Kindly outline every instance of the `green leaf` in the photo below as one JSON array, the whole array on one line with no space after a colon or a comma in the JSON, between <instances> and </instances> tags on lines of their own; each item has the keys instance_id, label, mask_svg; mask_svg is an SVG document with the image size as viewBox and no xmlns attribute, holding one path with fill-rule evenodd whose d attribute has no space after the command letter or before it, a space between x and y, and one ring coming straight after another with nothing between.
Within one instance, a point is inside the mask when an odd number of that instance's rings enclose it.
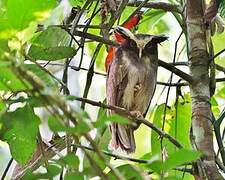
<instances>
[{"instance_id":1,"label":"green leaf","mask_svg":"<svg viewBox=\"0 0 225 180\"><path fill-rule=\"evenodd\" d=\"M94 141L95 141L98 146L98 148L102 150L106 150L108 149L108 145L110 141L111 136L108 127L102 127L97 129L97 136ZM87 157L85 155L84 160L84 171L88 177L95 176L97 175L96 171L94 170ZM96 152L91 151L89 153L97 163L103 172L106 167L106 164L103 162L102 161L96 153ZM105 156L106 161L110 162L110 156Z\"/></svg>"},{"instance_id":2,"label":"green leaf","mask_svg":"<svg viewBox=\"0 0 225 180\"><path fill-rule=\"evenodd\" d=\"M61 59L73 57L75 54L75 49L71 47L57 46L59 47L44 47L32 46L32 47L29 51L29 55L34 59L47 60L51 61L55 60L59 60Z\"/></svg>"},{"instance_id":3,"label":"green leaf","mask_svg":"<svg viewBox=\"0 0 225 180\"><path fill-rule=\"evenodd\" d=\"M179 98L176 105L176 103L174 103L171 107L167 107L166 111L165 126L164 131L166 132L178 140L184 147L188 149L191 148L189 137L189 134L191 122L191 112L190 95L185 93L184 98L185 99ZM153 120L153 124L154 124L159 127L162 127L164 112L165 104L163 104L158 106L154 113ZM157 153L161 152L159 135L154 132L152 132L151 138L152 152L153 154L157 154ZM170 154L176 151L175 146L171 142L164 138L163 143L164 148L165 147L169 154ZM182 129L182 131L179 130Z\"/></svg>"},{"instance_id":4,"label":"green leaf","mask_svg":"<svg viewBox=\"0 0 225 180\"><path fill-rule=\"evenodd\" d=\"M144 33L149 33L150 29L151 31L155 31L157 33L162 33L168 30L168 28L166 24L162 19L163 17L166 13L165 11L161 10L154 9L150 9L145 13L143 18L140 22L138 26L139 28L139 32Z\"/></svg>"},{"instance_id":5,"label":"green leaf","mask_svg":"<svg viewBox=\"0 0 225 180\"><path fill-rule=\"evenodd\" d=\"M101 117L95 122L93 123L95 128L111 123L109 122L114 122L122 124L129 124L132 122L128 120L128 119L117 114L113 114L113 115L106 117L105 116Z\"/></svg>"},{"instance_id":6,"label":"green leaf","mask_svg":"<svg viewBox=\"0 0 225 180\"><path fill-rule=\"evenodd\" d=\"M15 34L16 31L20 31L24 29L29 26L29 24L33 21L39 21L43 20L50 15L50 11L56 4L56 0L44 0L46 1L40 0L34 0L36 1L30 0L3 0L1 4L0 13L0 25L1 23L0 30L0 37L8 37L11 35Z\"/></svg>"},{"instance_id":7,"label":"green leaf","mask_svg":"<svg viewBox=\"0 0 225 180\"><path fill-rule=\"evenodd\" d=\"M225 33L225 31L221 34L216 33L212 38L213 43L214 51L215 54L219 52L224 49ZM215 59L215 63L222 66L225 66L225 58L224 53L220 55ZM218 84L219 86L219 83Z\"/></svg>"},{"instance_id":8,"label":"green leaf","mask_svg":"<svg viewBox=\"0 0 225 180\"><path fill-rule=\"evenodd\" d=\"M12 69L4 67L3 65L1 68L0 66L0 90L12 90L14 91L23 90L27 89L26 85L22 82L20 80L16 75L15 72L12 71Z\"/></svg>"},{"instance_id":9,"label":"green leaf","mask_svg":"<svg viewBox=\"0 0 225 180\"><path fill-rule=\"evenodd\" d=\"M64 58L68 58L74 56L76 52L74 48L70 47L69 48L69 43L70 37L66 31L58 27L49 27L41 33L32 41L32 45L29 50L28 54L31 58L35 59L48 60L59 60Z\"/></svg>"},{"instance_id":10,"label":"green leaf","mask_svg":"<svg viewBox=\"0 0 225 180\"><path fill-rule=\"evenodd\" d=\"M169 131L168 131L170 135L176 138L178 142L182 142L181 143L184 147L185 148L189 149L192 147L190 141L189 135L191 124L191 111L190 94L184 94L184 99L180 98L178 99L177 104L175 102L171 108L172 111L171 114L168 119L170 127ZM168 151L170 152L174 152L174 145L171 144L167 146ZM182 131L179 130L182 129Z\"/></svg>"},{"instance_id":11,"label":"green leaf","mask_svg":"<svg viewBox=\"0 0 225 180\"><path fill-rule=\"evenodd\" d=\"M225 17L225 1L223 0L218 0L219 4L219 11L222 17Z\"/></svg>"},{"instance_id":12,"label":"green leaf","mask_svg":"<svg viewBox=\"0 0 225 180\"><path fill-rule=\"evenodd\" d=\"M215 96L221 98L225 98L225 84L224 84L219 88L218 89L216 93Z\"/></svg>"},{"instance_id":13,"label":"green leaf","mask_svg":"<svg viewBox=\"0 0 225 180\"><path fill-rule=\"evenodd\" d=\"M71 129L71 132L79 134L87 133L92 130L90 128L88 125L89 124L83 121L81 121L79 122L78 123L75 127Z\"/></svg>"},{"instance_id":14,"label":"green leaf","mask_svg":"<svg viewBox=\"0 0 225 180\"><path fill-rule=\"evenodd\" d=\"M94 140L98 146L99 149L107 151L111 136L109 130L108 125L104 123L96 127L97 133L97 135ZM95 170L94 170L87 157L85 155L84 158L84 172L86 172L87 178L90 178L94 176L98 175ZM102 161L95 152L91 151L90 154L100 167L102 170L103 172L106 167L106 164L102 162ZM103 108L99 108L97 119L102 119L107 118L106 112L107 110ZM110 161L110 156L105 156L105 160ZM106 99L102 102L105 103L106 103Z\"/></svg>"},{"instance_id":15,"label":"green leaf","mask_svg":"<svg viewBox=\"0 0 225 180\"><path fill-rule=\"evenodd\" d=\"M33 110L30 106L26 105L26 106L22 108L18 108L16 111L12 112L8 112L1 116L0 119L0 139L7 142L9 145L12 156L17 162L21 164L25 164L31 157L35 150L37 145L36 138L38 131L38 127L40 123L40 121L39 117L35 115Z\"/></svg>"},{"instance_id":16,"label":"green leaf","mask_svg":"<svg viewBox=\"0 0 225 180\"><path fill-rule=\"evenodd\" d=\"M162 162L162 160L158 158L153 158L149 161L152 162L147 165L146 166L152 170L160 174L161 171L167 171L182 165L185 163L191 162L196 160L200 157L201 153L196 151L184 149L179 149L174 153L168 156L168 157L165 162Z\"/></svg>"},{"instance_id":17,"label":"green leaf","mask_svg":"<svg viewBox=\"0 0 225 180\"><path fill-rule=\"evenodd\" d=\"M84 0L69 0L70 5L74 7L81 6L82 6L82 4L86 1Z\"/></svg>"},{"instance_id":18,"label":"green leaf","mask_svg":"<svg viewBox=\"0 0 225 180\"><path fill-rule=\"evenodd\" d=\"M43 102L43 98L46 98L43 96L41 97L37 96L33 96L26 98L22 96L19 97L15 99L16 98L8 99L7 102L8 104L21 103L25 103L29 104L33 107L39 107L46 106L46 102ZM49 105L51 105L50 102Z\"/></svg>"},{"instance_id":19,"label":"green leaf","mask_svg":"<svg viewBox=\"0 0 225 180\"><path fill-rule=\"evenodd\" d=\"M42 47L53 47L64 46L69 46L70 36L66 31L59 27L57 27L51 26L53 27L49 27L45 30L40 33L33 39L31 43L34 45Z\"/></svg>"},{"instance_id":20,"label":"green leaf","mask_svg":"<svg viewBox=\"0 0 225 180\"><path fill-rule=\"evenodd\" d=\"M28 169L22 179L25 180L32 180L30 179L34 180L38 180L38 177L35 176L35 173L34 175L30 169Z\"/></svg>"},{"instance_id":21,"label":"green leaf","mask_svg":"<svg viewBox=\"0 0 225 180\"><path fill-rule=\"evenodd\" d=\"M66 126L64 122L60 122L60 120L59 120L54 117L50 117L48 123L48 124L50 128L53 132L65 132L73 134L73 133L76 134L81 134L89 132L91 130L86 122L82 121L79 121L75 127L70 127Z\"/></svg>"},{"instance_id":22,"label":"green leaf","mask_svg":"<svg viewBox=\"0 0 225 180\"><path fill-rule=\"evenodd\" d=\"M47 167L47 172L45 173L33 173L33 172L28 170L28 172L26 172L25 177L22 178L25 180L29 180L33 179L31 180L47 179L51 179L60 174L61 170L61 168L55 165L49 164Z\"/></svg>"},{"instance_id":23,"label":"green leaf","mask_svg":"<svg viewBox=\"0 0 225 180\"><path fill-rule=\"evenodd\" d=\"M9 52L10 48L9 50L8 43L8 42L9 41L5 40L0 39L0 55L1 53L2 52L6 52L4 51ZM2 58L0 60L4 57L0 56Z\"/></svg>"},{"instance_id":24,"label":"green leaf","mask_svg":"<svg viewBox=\"0 0 225 180\"><path fill-rule=\"evenodd\" d=\"M61 172L61 168L57 167L59 166L54 165L50 165L52 164L48 165L47 170L49 174L51 174L52 177L55 176Z\"/></svg>"},{"instance_id":25,"label":"green leaf","mask_svg":"<svg viewBox=\"0 0 225 180\"><path fill-rule=\"evenodd\" d=\"M63 124L57 119L55 117L51 116L48 120L48 124L50 129L54 132L66 132L68 128L69 127L67 127Z\"/></svg>"},{"instance_id":26,"label":"green leaf","mask_svg":"<svg viewBox=\"0 0 225 180\"><path fill-rule=\"evenodd\" d=\"M218 117L220 113L219 104L218 105L217 101L215 97L211 97L210 104L211 102L211 107L214 115L216 116L214 117Z\"/></svg>"},{"instance_id":27,"label":"green leaf","mask_svg":"<svg viewBox=\"0 0 225 180\"><path fill-rule=\"evenodd\" d=\"M164 112L165 104L160 104L162 105L158 105L154 112L153 119L153 124L157 126L158 127L162 127L163 114ZM152 154L156 154L160 152L161 150L160 146L160 142L159 135L156 133L152 131L151 138L151 150ZM169 115L170 110L171 109L167 108L167 112ZM167 128L167 123L165 124L166 126Z\"/></svg>"},{"instance_id":28,"label":"green leaf","mask_svg":"<svg viewBox=\"0 0 225 180\"><path fill-rule=\"evenodd\" d=\"M170 176L168 177L164 177L163 180L180 180L180 177L174 176Z\"/></svg>"},{"instance_id":29,"label":"green leaf","mask_svg":"<svg viewBox=\"0 0 225 180\"><path fill-rule=\"evenodd\" d=\"M52 77L48 74L42 69L35 64L25 64L25 66L24 64L25 68L33 73L38 77L49 87L53 88L57 88L57 85L56 80L52 79L54 78Z\"/></svg>"},{"instance_id":30,"label":"green leaf","mask_svg":"<svg viewBox=\"0 0 225 180\"><path fill-rule=\"evenodd\" d=\"M167 107L166 110L165 126L164 131L166 132L178 140L186 149L190 149L191 147L189 138L189 134L191 122L191 112L190 95L185 93L184 98L179 98L178 101L171 105L171 107ZM153 156L156 154L160 154L161 152L161 144L160 139L158 134L153 131L152 130L151 139L151 152ZM162 104L157 107L154 113L153 118L153 122L156 126L161 127L163 127L162 126L165 104ZM177 149L171 142L164 138L162 142L162 144L169 156L174 153L176 153ZM154 161L151 165L151 169L156 172L160 173L163 167L163 163L160 161ZM174 175L178 176L178 177L182 178L182 173L178 172L170 171L168 173L169 176ZM182 129L182 131L179 130Z\"/></svg>"},{"instance_id":31,"label":"green leaf","mask_svg":"<svg viewBox=\"0 0 225 180\"><path fill-rule=\"evenodd\" d=\"M78 170L79 166L79 160L77 156L73 153L70 153L66 155L67 156L62 157L57 161L65 167L68 166L71 168Z\"/></svg>"},{"instance_id":32,"label":"green leaf","mask_svg":"<svg viewBox=\"0 0 225 180\"><path fill-rule=\"evenodd\" d=\"M138 168L133 168L131 165L127 164L120 166L116 168L126 179L127 180L134 180L132 179L139 180L143 180L143 177L142 179L140 172L136 169ZM111 171L107 174L110 180L116 180L115 176L113 175Z\"/></svg>"},{"instance_id":33,"label":"green leaf","mask_svg":"<svg viewBox=\"0 0 225 180\"><path fill-rule=\"evenodd\" d=\"M162 169L167 170L169 170L176 167L181 165L185 163L192 162L196 160L200 157L201 153L196 151L184 149L181 149L179 150L168 157L168 158L164 163L164 168Z\"/></svg>"},{"instance_id":34,"label":"green leaf","mask_svg":"<svg viewBox=\"0 0 225 180\"><path fill-rule=\"evenodd\" d=\"M1 101L1 97L0 100L0 114L1 116L1 111L6 108L6 104L5 103Z\"/></svg>"},{"instance_id":35,"label":"green leaf","mask_svg":"<svg viewBox=\"0 0 225 180\"><path fill-rule=\"evenodd\" d=\"M71 173L66 173L64 179L67 180L84 180L84 178L82 174L78 172L71 172L73 173L69 172Z\"/></svg>"}]
</instances>

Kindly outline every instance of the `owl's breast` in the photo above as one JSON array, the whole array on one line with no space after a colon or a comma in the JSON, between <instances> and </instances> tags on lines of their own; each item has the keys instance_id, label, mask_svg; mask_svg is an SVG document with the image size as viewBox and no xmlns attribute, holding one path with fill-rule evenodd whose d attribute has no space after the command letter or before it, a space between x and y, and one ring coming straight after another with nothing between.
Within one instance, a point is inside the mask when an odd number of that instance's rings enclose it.
<instances>
[{"instance_id":1,"label":"owl's breast","mask_svg":"<svg viewBox=\"0 0 225 180\"><path fill-rule=\"evenodd\" d=\"M151 64L149 60L147 58L146 62L143 61L138 63L134 63L125 57L123 59L125 62L125 66L127 66L128 72L127 71L128 79L127 85L126 87L123 94L122 103L125 108L129 110L136 110L142 112L140 113L145 113L147 109L153 95L155 87L156 81L157 70L157 66Z\"/></svg>"}]
</instances>

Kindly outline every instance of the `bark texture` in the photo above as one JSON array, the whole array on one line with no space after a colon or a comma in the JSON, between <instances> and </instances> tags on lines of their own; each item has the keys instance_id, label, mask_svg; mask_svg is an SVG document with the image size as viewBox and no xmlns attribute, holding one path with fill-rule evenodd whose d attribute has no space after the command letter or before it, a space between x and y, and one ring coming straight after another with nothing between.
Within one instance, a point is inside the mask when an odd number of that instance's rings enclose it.
<instances>
[{"instance_id":1,"label":"bark texture","mask_svg":"<svg viewBox=\"0 0 225 180\"><path fill-rule=\"evenodd\" d=\"M193 146L203 153L203 156L197 165L198 176L196 176L196 179L202 179L219 180L223 179L218 170L215 163L214 151L213 144L213 134L211 120L210 90L209 83L209 57L207 51L206 35L206 31L204 23L203 8L203 0L187 0L187 31L189 43L189 54L190 72L192 76L194 81L190 85L192 104L192 138Z\"/></svg>"}]
</instances>

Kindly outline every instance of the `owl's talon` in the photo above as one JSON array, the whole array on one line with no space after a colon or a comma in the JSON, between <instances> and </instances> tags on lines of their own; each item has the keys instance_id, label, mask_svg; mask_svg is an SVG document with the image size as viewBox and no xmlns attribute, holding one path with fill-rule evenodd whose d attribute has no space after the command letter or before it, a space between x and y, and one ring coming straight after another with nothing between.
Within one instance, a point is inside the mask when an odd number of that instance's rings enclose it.
<instances>
[{"instance_id":1,"label":"owl's talon","mask_svg":"<svg viewBox=\"0 0 225 180\"><path fill-rule=\"evenodd\" d=\"M140 90L141 88L141 84L136 84L134 87L134 92L136 92Z\"/></svg>"},{"instance_id":2,"label":"owl's talon","mask_svg":"<svg viewBox=\"0 0 225 180\"><path fill-rule=\"evenodd\" d=\"M136 117L139 118L143 118L143 114L139 111L131 111L130 113L131 115Z\"/></svg>"},{"instance_id":3,"label":"owl's talon","mask_svg":"<svg viewBox=\"0 0 225 180\"><path fill-rule=\"evenodd\" d=\"M138 118L143 118L143 114L139 111L130 111L130 114L135 117ZM141 124L137 121L133 123L132 126L135 131L140 125Z\"/></svg>"}]
</instances>

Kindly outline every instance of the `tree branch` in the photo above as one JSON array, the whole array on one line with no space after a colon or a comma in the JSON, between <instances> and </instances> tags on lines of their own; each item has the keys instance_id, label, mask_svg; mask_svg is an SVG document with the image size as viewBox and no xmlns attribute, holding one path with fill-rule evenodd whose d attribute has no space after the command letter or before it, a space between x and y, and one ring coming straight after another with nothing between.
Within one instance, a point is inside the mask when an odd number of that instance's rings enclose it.
<instances>
[{"instance_id":1,"label":"tree branch","mask_svg":"<svg viewBox=\"0 0 225 180\"><path fill-rule=\"evenodd\" d=\"M75 30L73 34L75 36L83 37L84 38L89 39L105 44L115 46L119 46L119 44L113 41L106 39L102 38L104 37L94 35L89 33L83 33L85 32Z\"/></svg>"},{"instance_id":2,"label":"tree branch","mask_svg":"<svg viewBox=\"0 0 225 180\"><path fill-rule=\"evenodd\" d=\"M161 2L147 2L149 3L145 3L145 5L143 7L147 8L160 9L162 10L172 12L170 11L175 12L176 12L180 14L182 13L182 7L176 4ZM135 2L130 2L126 5L130 6L135 7L140 5L143 1L133 1Z\"/></svg>"},{"instance_id":3,"label":"tree branch","mask_svg":"<svg viewBox=\"0 0 225 180\"><path fill-rule=\"evenodd\" d=\"M223 72L225 75L225 67L221 66L222 65L215 64L216 69L219 71Z\"/></svg>"},{"instance_id":4,"label":"tree branch","mask_svg":"<svg viewBox=\"0 0 225 180\"><path fill-rule=\"evenodd\" d=\"M129 111L123 108L116 106L107 105L101 102L98 102L91 100L83 98L72 96L75 100L83 102L90 104L94 106L96 106L113 110L118 113L121 114L125 115L135 121L139 123L141 123L145 124L145 125L153 130L162 137L166 138L177 147L179 148L183 148L183 147L177 140L167 133L163 131L152 123L147 120L143 118L140 118L135 116Z\"/></svg>"},{"instance_id":5,"label":"tree branch","mask_svg":"<svg viewBox=\"0 0 225 180\"><path fill-rule=\"evenodd\" d=\"M208 60L211 61L220 55L225 52L225 48L223 49L217 53L211 58Z\"/></svg>"},{"instance_id":6,"label":"tree branch","mask_svg":"<svg viewBox=\"0 0 225 180\"><path fill-rule=\"evenodd\" d=\"M122 156L118 154L114 154L107 151L102 150L102 153L108 156L114 157L116 159L127 160L133 162L146 164L150 162L149 161L142 159L132 158L124 156ZM74 144L72 145L78 148L82 148L81 147L88 150L96 152L95 151L92 147L89 147L78 144Z\"/></svg>"},{"instance_id":7,"label":"tree branch","mask_svg":"<svg viewBox=\"0 0 225 180\"><path fill-rule=\"evenodd\" d=\"M161 60L157 61L159 62L159 66L161 66L166 69L172 72L188 82L188 83L192 83L193 81L192 75L191 77L189 74L188 74L180 70L174 66Z\"/></svg>"}]
</instances>

